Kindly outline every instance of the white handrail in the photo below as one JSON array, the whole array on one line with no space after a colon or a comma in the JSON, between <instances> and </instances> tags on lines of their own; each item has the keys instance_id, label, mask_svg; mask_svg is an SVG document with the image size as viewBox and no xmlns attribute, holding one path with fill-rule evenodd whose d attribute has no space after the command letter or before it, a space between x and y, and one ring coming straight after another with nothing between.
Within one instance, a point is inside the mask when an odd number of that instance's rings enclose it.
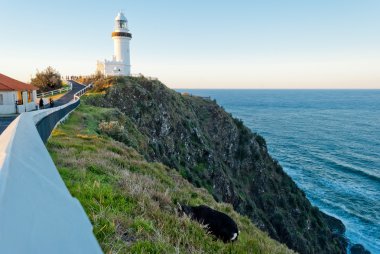
<instances>
[{"instance_id":1,"label":"white handrail","mask_svg":"<svg viewBox=\"0 0 380 254\"><path fill-rule=\"evenodd\" d=\"M52 96L56 94L59 94L63 92L70 91L72 90L72 84L73 83L69 82L69 86L67 87L66 87L59 89L54 90L47 92L37 94L37 98L43 98L47 96Z\"/></svg>"},{"instance_id":2,"label":"white handrail","mask_svg":"<svg viewBox=\"0 0 380 254\"><path fill-rule=\"evenodd\" d=\"M74 94L74 100L78 100L85 92L93 87L93 85L91 82L90 84L86 86L86 87Z\"/></svg>"},{"instance_id":3,"label":"white handrail","mask_svg":"<svg viewBox=\"0 0 380 254\"><path fill-rule=\"evenodd\" d=\"M60 107L24 113L14 120L0 136L0 253L103 253L92 231L92 225L78 200L72 197L59 174L57 169L38 133L36 125L41 119L76 102L76 99Z\"/></svg>"}]
</instances>

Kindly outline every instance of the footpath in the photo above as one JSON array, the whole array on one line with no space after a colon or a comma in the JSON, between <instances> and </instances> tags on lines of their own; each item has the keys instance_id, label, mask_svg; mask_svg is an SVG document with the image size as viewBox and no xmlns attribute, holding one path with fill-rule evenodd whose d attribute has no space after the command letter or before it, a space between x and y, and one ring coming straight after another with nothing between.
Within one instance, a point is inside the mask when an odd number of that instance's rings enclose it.
<instances>
[{"instance_id":1,"label":"footpath","mask_svg":"<svg viewBox=\"0 0 380 254\"><path fill-rule=\"evenodd\" d=\"M59 99L54 102L54 106L60 106L65 104L69 102L73 99L74 94L76 93L85 87L85 86L73 81L69 81L72 83L72 90L67 93ZM16 119L18 115L16 114L12 115L6 116L0 116L0 136L2 133L14 119Z\"/></svg>"}]
</instances>

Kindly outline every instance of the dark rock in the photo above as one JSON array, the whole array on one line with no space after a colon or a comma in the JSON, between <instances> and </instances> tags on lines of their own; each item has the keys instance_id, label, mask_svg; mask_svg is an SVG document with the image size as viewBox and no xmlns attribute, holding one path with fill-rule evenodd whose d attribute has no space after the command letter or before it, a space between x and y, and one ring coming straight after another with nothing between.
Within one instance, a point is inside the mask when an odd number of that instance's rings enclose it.
<instances>
[{"instance_id":1,"label":"dark rock","mask_svg":"<svg viewBox=\"0 0 380 254\"><path fill-rule=\"evenodd\" d=\"M345 233L346 229L345 226L342 221L334 217L329 215L322 212L321 213L322 215L332 233L334 238L335 238L339 245L341 250L346 250L349 244L349 240L346 238Z\"/></svg>"},{"instance_id":2,"label":"dark rock","mask_svg":"<svg viewBox=\"0 0 380 254\"><path fill-rule=\"evenodd\" d=\"M370 252L364 248L364 246L360 244L354 244L350 249L351 254L370 254Z\"/></svg>"},{"instance_id":3,"label":"dark rock","mask_svg":"<svg viewBox=\"0 0 380 254\"><path fill-rule=\"evenodd\" d=\"M337 234L344 235L346 230L345 226L342 221L334 217L329 215L322 212L321 213L328 225L332 232L332 233Z\"/></svg>"}]
</instances>

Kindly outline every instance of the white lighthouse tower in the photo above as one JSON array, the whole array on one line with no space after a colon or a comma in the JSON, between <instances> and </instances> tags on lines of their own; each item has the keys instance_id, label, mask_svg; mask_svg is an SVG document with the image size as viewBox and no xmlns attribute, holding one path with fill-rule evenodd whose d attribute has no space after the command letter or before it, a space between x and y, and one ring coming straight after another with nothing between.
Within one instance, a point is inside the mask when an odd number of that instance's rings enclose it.
<instances>
[{"instance_id":1,"label":"white lighthouse tower","mask_svg":"<svg viewBox=\"0 0 380 254\"><path fill-rule=\"evenodd\" d=\"M119 12L115 19L115 27L112 33L112 38L114 42L114 55L112 61L106 60L102 61L98 61L97 66L97 71L107 76L129 76L131 72L130 57L130 46L129 46L132 35L129 31L128 26L128 22L126 18L122 12Z\"/></svg>"}]
</instances>

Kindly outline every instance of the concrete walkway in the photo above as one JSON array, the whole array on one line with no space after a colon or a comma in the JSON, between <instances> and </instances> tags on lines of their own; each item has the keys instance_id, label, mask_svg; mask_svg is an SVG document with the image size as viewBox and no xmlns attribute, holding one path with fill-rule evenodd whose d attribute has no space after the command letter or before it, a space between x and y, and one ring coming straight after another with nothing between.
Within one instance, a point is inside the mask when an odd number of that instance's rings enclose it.
<instances>
[{"instance_id":1,"label":"concrete walkway","mask_svg":"<svg viewBox=\"0 0 380 254\"><path fill-rule=\"evenodd\" d=\"M74 81L70 81L72 84L72 90L70 91L59 99L54 102L54 105L55 107L63 105L69 102L73 99L75 93L86 87ZM0 135L7 127L18 115L11 115L9 116L0 116ZM44 108L49 108L49 104L48 104L44 106L46 107Z\"/></svg>"},{"instance_id":2,"label":"concrete walkway","mask_svg":"<svg viewBox=\"0 0 380 254\"><path fill-rule=\"evenodd\" d=\"M65 104L69 102L73 99L75 93L76 93L84 88L85 88L85 86L78 83L74 81L70 80L70 81L72 84L72 90L70 91L59 99L54 102L54 106L60 106Z\"/></svg>"}]
</instances>

